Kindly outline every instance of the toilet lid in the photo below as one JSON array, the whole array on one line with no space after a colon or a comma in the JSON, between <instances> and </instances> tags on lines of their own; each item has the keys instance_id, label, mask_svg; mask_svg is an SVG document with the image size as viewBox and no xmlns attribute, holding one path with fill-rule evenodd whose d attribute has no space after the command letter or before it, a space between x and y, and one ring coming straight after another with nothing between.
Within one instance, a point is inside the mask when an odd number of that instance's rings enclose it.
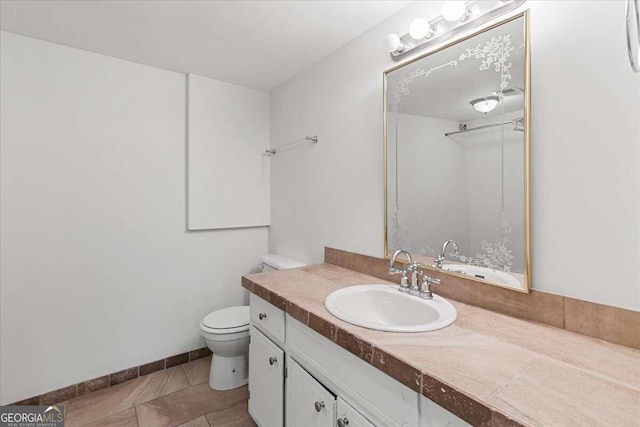
<instances>
[{"instance_id":1,"label":"toilet lid","mask_svg":"<svg viewBox=\"0 0 640 427\"><path fill-rule=\"evenodd\" d=\"M207 315L202 322L203 326L213 329L233 329L249 325L250 313L249 306L236 306L234 307L230 307L215 311Z\"/></svg>"}]
</instances>

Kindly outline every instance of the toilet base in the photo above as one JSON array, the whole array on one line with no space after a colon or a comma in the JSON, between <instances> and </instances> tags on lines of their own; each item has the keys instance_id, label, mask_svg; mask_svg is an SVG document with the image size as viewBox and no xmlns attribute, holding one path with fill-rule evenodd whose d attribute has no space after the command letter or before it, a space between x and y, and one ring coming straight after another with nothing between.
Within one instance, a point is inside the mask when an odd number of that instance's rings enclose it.
<instances>
[{"instance_id":1,"label":"toilet base","mask_svg":"<svg viewBox=\"0 0 640 427\"><path fill-rule=\"evenodd\" d=\"M229 390L244 386L248 383L248 358L246 353L238 356L229 357L217 356L214 352L212 359L209 380L209 384L210 388L221 391L225 390Z\"/></svg>"}]
</instances>

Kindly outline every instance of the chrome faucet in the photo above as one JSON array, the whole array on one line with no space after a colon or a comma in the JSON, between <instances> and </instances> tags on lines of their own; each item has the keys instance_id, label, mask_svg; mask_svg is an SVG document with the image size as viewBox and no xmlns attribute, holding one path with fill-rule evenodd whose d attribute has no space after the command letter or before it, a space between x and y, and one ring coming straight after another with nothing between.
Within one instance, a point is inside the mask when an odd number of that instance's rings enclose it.
<instances>
[{"instance_id":1,"label":"chrome faucet","mask_svg":"<svg viewBox=\"0 0 640 427\"><path fill-rule=\"evenodd\" d=\"M410 253L403 249L397 249L389 261L389 274L401 274L399 291L408 293L426 299L432 299L433 295L431 292L431 283L438 285L441 283L440 279L436 279L432 277L427 276L424 272L420 271L420 264L414 261ZM400 254L404 254L409 262L409 266L405 269L399 268L395 268L396 260ZM409 285L409 278L406 274L411 272L411 285ZM458 246L453 240L449 240L455 245L456 251L458 250ZM422 278L422 283L418 283L420 278Z\"/></svg>"},{"instance_id":2,"label":"chrome faucet","mask_svg":"<svg viewBox=\"0 0 640 427\"><path fill-rule=\"evenodd\" d=\"M410 253L403 249L397 249L390 260L388 270L389 274L402 274L399 291L411 294L426 299L432 299L433 295L430 289L430 284L439 284L441 283L440 279L431 278L419 269L420 263L414 262ZM404 254L408 260L409 264L406 269L401 269L395 268L395 263L397 258L400 254ZM411 272L411 282L409 283L408 273ZM421 278L423 283L419 283Z\"/></svg>"},{"instance_id":3,"label":"chrome faucet","mask_svg":"<svg viewBox=\"0 0 640 427\"><path fill-rule=\"evenodd\" d=\"M404 292L410 292L410 288L407 274L409 270L395 268L395 263L397 258L400 254L404 254L409 262L410 266L414 264L411 254L407 251L403 249L397 249L394 253L391 259L390 259L388 271L390 275L398 274L402 274L401 279L399 291ZM412 282L413 280L413 273L412 275Z\"/></svg>"},{"instance_id":4,"label":"chrome faucet","mask_svg":"<svg viewBox=\"0 0 640 427\"><path fill-rule=\"evenodd\" d=\"M443 245L442 250L440 254L435 260L435 267L440 268L444 267L442 262L446 260L445 253L448 246L450 243L454 248L454 252L456 255L459 254L459 249L457 244L454 240L448 239L450 240L445 241Z\"/></svg>"},{"instance_id":5,"label":"chrome faucet","mask_svg":"<svg viewBox=\"0 0 640 427\"><path fill-rule=\"evenodd\" d=\"M398 272L398 270L394 268L395 263L397 258L400 254L405 254L410 264L413 264L413 260L411 254L407 251L403 249L399 249L394 252L394 253L389 263L389 272L390 274L394 274Z\"/></svg>"}]
</instances>

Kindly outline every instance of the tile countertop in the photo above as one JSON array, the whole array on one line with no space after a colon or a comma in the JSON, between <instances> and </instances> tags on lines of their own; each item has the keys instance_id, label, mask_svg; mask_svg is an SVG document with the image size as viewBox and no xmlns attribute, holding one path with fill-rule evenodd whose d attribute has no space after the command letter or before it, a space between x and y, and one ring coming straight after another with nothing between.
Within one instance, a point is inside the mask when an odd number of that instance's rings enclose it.
<instances>
[{"instance_id":1,"label":"tile countertop","mask_svg":"<svg viewBox=\"0 0 640 427\"><path fill-rule=\"evenodd\" d=\"M242 278L243 286L354 354L473 425L578 426L640 426L640 351L548 326L521 320L450 300L459 313L456 321L449 327L435 331L420 333L394 333L371 330L346 323L332 316L324 307L324 299L333 291L348 286L371 283L393 283L329 264L320 264L296 269L249 275Z\"/></svg>"}]
</instances>

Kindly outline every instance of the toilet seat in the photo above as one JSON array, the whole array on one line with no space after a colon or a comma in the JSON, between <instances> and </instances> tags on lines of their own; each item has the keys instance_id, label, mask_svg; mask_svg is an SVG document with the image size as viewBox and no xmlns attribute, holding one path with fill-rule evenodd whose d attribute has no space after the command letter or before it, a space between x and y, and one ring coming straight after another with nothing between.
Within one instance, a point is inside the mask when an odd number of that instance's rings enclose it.
<instances>
[{"instance_id":1,"label":"toilet seat","mask_svg":"<svg viewBox=\"0 0 640 427\"><path fill-rule=\"evenodd\" d=\"M235 306L217 310L205 316L201 323L201 331L212 334L233 334L249 330L250 315L249 306Z\"/></svg>"}]
</instances>

